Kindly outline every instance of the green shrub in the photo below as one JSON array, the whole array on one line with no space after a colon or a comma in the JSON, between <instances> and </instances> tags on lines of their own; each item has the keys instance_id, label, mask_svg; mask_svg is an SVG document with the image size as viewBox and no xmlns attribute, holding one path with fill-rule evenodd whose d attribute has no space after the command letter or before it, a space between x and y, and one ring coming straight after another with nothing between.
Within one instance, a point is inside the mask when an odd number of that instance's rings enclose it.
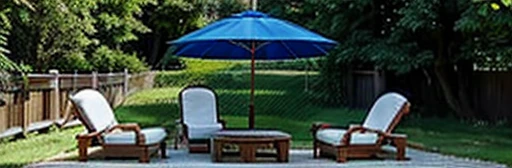
<instances>
[{"instance_id":1,"label":"green shrub","mask_svg":"<svg viewBox=\"0 0 512 168\"><path fill-rule=\"evenodd\" d=\"M265 61L257 61L255 69L258 70L300 70L302 71L307 69L310 70L319 70L320 68L318 64L319 59L313 58L315 59L307 59L287 60ZM247 63L249 64L241 64L237 67L233 68L236 69L250 69L251 64Z\"/></svg>"},{"instance_id":2,"label":"green shrub","mask_svg":"<svg viewBox=\"0 0 512 168\"><path fill-rule=\"evenodd\" d=\"M80 71L88 71L92 70L92 67L88 60L85 58L85 54L82 52L76 52L78 53L73 53L67 56L55 58L57 59L53 61L51 61L50 69L58 69L62 72L74 72L75 70Z\"/></svg>"},{"instance_id":3,"label":"green shrub","mask_svg":"<svg viewBox=\"0 0 512 168\"><path fill-rule=\"evenodd\" d=\"M186 68L182 70L172 71L168 71L160 72L156 75L155 80L155 86L158 87L179 86L178 87L195 84L206 84L207 79L211 79L214 74L218 73L225 70L232 70L234 67L239 66L243 62L235 61L221 61L211 60L189 59L183 59L183 61L186 65Z\"/></svg>"},{"instance_id":4,"label":"green shrub","mask_svg":"<svg viewBox=\"0 0 512 168\"><path fill-rule=\"evenodd\" d=\"M120 50L119 49L113 50L105 46L100 46L102 47L97 48L95 52L92 55L90 62L94 70L101 72L115 72L122 71L126 68L131 72L139 72L144 71L149 69L146 64L137 58L136 54L127 54Z\"/></svg>"}]
</instances>

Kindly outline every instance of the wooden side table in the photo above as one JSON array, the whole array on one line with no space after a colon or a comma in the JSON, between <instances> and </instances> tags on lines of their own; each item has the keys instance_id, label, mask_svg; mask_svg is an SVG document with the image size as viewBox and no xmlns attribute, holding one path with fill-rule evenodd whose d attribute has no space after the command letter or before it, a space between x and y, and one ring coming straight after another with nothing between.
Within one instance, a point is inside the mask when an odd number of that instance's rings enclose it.
<instances>
[{"instance_id":1,"label":"wooden side table","mask_svg":"<svg viewBox=\"0 0 512 168\"><path fill-rule=\"evenodd\" d=\"M240 155L240 160L243 162L252 162L256 161L257 148L267 147L270 143L275 148L276 152L276 160L279 162L288 162L289 151L291 135L280 131L258 130L224 130L226 131L221 131L215 134L213 141L212 159L216 162L221 162L223 157L223 147L227 144L237 145L239 149Z\"/></svg>"}]
</instances>

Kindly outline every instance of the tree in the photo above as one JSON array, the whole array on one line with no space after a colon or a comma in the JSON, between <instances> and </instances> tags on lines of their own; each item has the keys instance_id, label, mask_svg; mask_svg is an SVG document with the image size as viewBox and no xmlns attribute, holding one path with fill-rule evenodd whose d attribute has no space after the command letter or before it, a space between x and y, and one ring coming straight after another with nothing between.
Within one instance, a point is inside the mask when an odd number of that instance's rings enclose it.
<instances>
[{"instance_id":1,"label":"tree","mask_svg":"<svg viewBox=\"0 0 512 168\"><path fill-rule=\"evenodd\" d=\"M123 58L133 60L132 54L125 54L125 52L134 52L134 50L126 43L137 39L137 33L146 33L150 30L137 19L142 13L141 7L153 2L153 0L133 0L129 1L107 0L71 0L37 1L32 2L30 7L19 7L14 0L4 4L9 7L10 12L6 15L13 27L9 34L10 40L7 47L12 51L9 57L19 63L21 62L29 64L37 71L45 71L52 68L56 68L62 71L71 71L76 70L83 71L96 70L105 71L91 64L90 59L101 47L104 52L105 46L112 50L110 53L116 53L117 58L120 62L115 64L121 65ZM137 61L133 67L145 66L142 61Z\"/></svg>"},{"instance_id":2,"label":"tree","mask_svg":"<svg viewBox=\"0 0 512 168\"><path fill-rule=\"evenodd\" d=\"M9 19L7 15L11 10L11 7L6 4L8 3L1 5L0 6L0 73L3 73L11 71L17 71L22 69L15 63L8 58L5 54L9 54L11 52L6 48L8 40L7 37L9 34L10 30L12 26ZM34 9L32 6L28 1L24 0L12 0L11 3L14 3L18 5L21 5L33 10ZM1 75L4 76L6 75ZM1 78L4 79L6 78Z\"/></svg>"},{"instance_id":3,"label":"tree","mask_svg":"<svg viewBox=\"0 0 512 168\"><path fill-rule=\"evenodd\" d=\"M434 75L448 106L460 117L469 119L478 117L478 113L473 108L475 103L468 99L469 92L470 76L475 65L492 69L512 69L511 52L512 47L511 42L512 18L511 2L507 0L484 0L469 2L465 0L430 1L416 0L398 0L378 1L372 0L348 1L328 0L324 1L304 0L279 0L271 2L263 1L262 10L306 26L340 42L338 48L330 54L325 63L326 69L322 73L326 78L344 74L338 70L347 70L339 67L366 67L370 66L400 74L405 74L421 69ZM341 93L337 91L330 92Z\"/></svg>"},{"instance_id":4,"label":"tree","mask_svg":"<svg viewBox=\"0 0 512 168\"><path fill-rule=\"evenodd\" d=\"M93 25L97 28L97 32L92 37L100 43L111 48L122 48L122 45L134 40L138 40L138 34L149 33L151 30L138 19L144 14L143 7L156 4L156 0L101 0L97 2L97 8L91 10L91 12L96 21Z\"/></svg>"},{"instance_id":5,"label":"tree","mask_svg":"<svg viewBox=\"0 0 512 168\"><path fill-rule=\"evenodd\" d=\"M148 58L149 64L156 66L159 62L166 52L168 47L167 40L173 40L178 38L185 34L198 29L213 21L241 11L247 8L246 3L242 0L225 0L221 1L201 0L159 0L156 4L147 6L145 10L144 22L152 31L142 42L141 46L149 42L152 44L144 48L150 49L145 51L149 57Z\"/></svg>"}]
</instances>

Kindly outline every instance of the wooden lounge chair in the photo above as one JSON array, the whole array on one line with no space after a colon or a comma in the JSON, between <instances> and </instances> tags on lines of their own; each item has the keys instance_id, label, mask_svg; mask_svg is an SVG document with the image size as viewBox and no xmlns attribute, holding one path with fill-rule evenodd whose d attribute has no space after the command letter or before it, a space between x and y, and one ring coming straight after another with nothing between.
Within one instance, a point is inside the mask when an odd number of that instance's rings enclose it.
<instances>
[{"instance_id":1,"label":"wooden lounge chair","mask_svg":"<svg viewBox=\"0 0 512 168\"><path fill-rule=\"evenodd\" d=\"M314 150L314 158L327 155L334 155L337 162L346 162L348 158L358 158L373 157L382 151L381 146L389 142L397 149L396 160L405 160L406 135L392 134L393 130L400 120L403 115L409 112L410 104L404 96L396 93L387 93L379 98L374 104L367 116L362 126L350 126L349 130L327 124L319 123L314 123L311 130L314 138L313 146Z\"/></svg>"},{"instance_id":2,"label":"wooden lounge chair","mask_svg":"<svg viewBox=\"0 0 512 168\"><path fill-rule=\"evenodd\" d=\"M151 128L141 129L136 123L124 124L119 124L115 118L113 111L109 104L102 94L95 90L89 89L84 89L71 96L70 99L77 109L76 114L86 128L88 133L81 134L77 135L79 151L79 161L87 161L87 148L91 145L91 140L96 139L102 146L105 156L120 157L138 157L140 162L149 162L149 155L159 150L160 148L162 157L166 157L166 148L165 139L167 135L166 131L162 128Z\"/></svg>"},{"instance_id":3,"label":"wooden lounge chair","mask_svg":"<svg viewBox=\"0 0 512 168\"><path fill-rule=\"evenodd\" d=\"M178 136L182 142L186 143L189 149L189 152L209 152L211 144L210 139L216 132L225 128L225 123L223 120L219 119L216 93L211 89L205 86L194 85L196 86L189 86L183 89L179 94L179 99L181 115L181 119L176 122L181 126L181 135ZM175 148L177 148L178 139L175 140Z\"/></svg>"}]
</instances>

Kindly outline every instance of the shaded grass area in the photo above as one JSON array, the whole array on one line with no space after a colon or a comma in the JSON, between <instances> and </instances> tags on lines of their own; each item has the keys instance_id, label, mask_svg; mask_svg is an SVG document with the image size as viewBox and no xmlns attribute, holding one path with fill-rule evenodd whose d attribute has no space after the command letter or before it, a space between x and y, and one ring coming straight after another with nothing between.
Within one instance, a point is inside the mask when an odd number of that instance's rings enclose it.
<instances>
[{"instance_id":1,"label":"shaded grass area","mask_svg":"<svg viewBox=\"0 0 512 168\"><path fill-rule=\"evenodd\" d=\"M424 119L414 118L412 119L408 119L402 124L398 130L406 133L411 141L419 143L423 145L429 150L446 154L474 158L502 163L512 166L512 131L509 127L503 126L479 126L469 123L463 123L454 119L448 119L430 118Z\"/></svg>"},{"instance_id":2,"label":"shaded grass area","mask_svg":"<svg viewBox=\"0 0 512 168\"><path fill-rule=\"evenodd\" d=\"M0 167L21 167L27 164L40 161L58 154L64 152L71 151L76 149L76 142L74 137L79 133L83 131L83 128L79 127L75 128L67 129L63 130L53 129L50 133L44 134L31 134L27 135L27 138L14 141L10 142L4 142L0 143Z\"/></svg>"},{"instance_id":3,"label":"shaded grass area","mask_svg":"<svg viewBox=\"0 0 512 168\"><path fill-rule=\"evenodd\" d=\"M267 73L260 71L256 77L256 128L269 128L283 130L293 135L292 147L296 148L311 147L312 138L309 131L312 122L322 121L344 126L356 123L361 123L366 115L364 110L355 110L339 107L327 107L322 105L320 100L316 99L315 92L304 92L303 73ZM512 130L505 126L480 126L469 123L464 123L454 119L428 118L421 118L407 115L396 131L407 134L411 142L422 145L428 150L453 155L500 162L512 166ZM154 125L158 123L169 128L175 127L168 124L179 116L179 108L177 104L178 93L182 86L159 88L153 90L141 92L129 98L129 104L117 110L117 114L120 119L126 121L139 121L148 125ZM219 108L222 118L226 120L228 128L247 128L247 118L249 95L249 79L245 77L247 73L237 73L228 74L215 74L204 83L214 88L219 96ZM153 99L154 103L150 103L156 93L160 94L156 98L160 99L163 93L165 101ZM146 118L154 118L155 120L147 122ZM141 117L147 115L153 117Z\"/></svg>"},{"instance_id":4,"label":"shaded grass area","mask_svg":"<svg viewBox=\"0 0 512 168\"><path fill-rule=\"evenodd\" d=\"M124 105L116 109L116 116L120 122L138 122L142 127L161 126L169 130L171 134L169 140L171 142L175 126L174 121L179 118L179 107L177 101L178 93L186 84L205 84L215 89L219 97L219 109L222 118L226 120L228 128L247 128L247 120L250 80L248 71L240 68L240 64L217 61L205 63L195 60L187 60L188 69L184 71L170 72L162 72L158 74L156 83L163 88L156 88L139 92L130 96L126 101ZM318 79L318 73L311 73L309 91L304 91L304 72L298 71L266 71L258 70L256 78L256 127L278 129L290 133L293 137L292 147L298 148L311 147L312 138L309 131L310 127L313 122L321 121L344 126L356 123L361 123L367 114L361 110L353 110L341 107L330 107L323 104L325 97L319 92L315 92L315 83ZM426 118L420 118L409 115L398 126L397 132L407 134L409 141L423 145L427 149L447 154L500 162L512 166L512 130L505 126L477 126L470 123L462 123L454 119ZM76 142L74 136L84 128L60 130L55 130L47 134L33 135L29 138L15 141L0 143L0 167L17 167L36 162L63 152L76 150Z\"/></svg>"}]
</instances>

